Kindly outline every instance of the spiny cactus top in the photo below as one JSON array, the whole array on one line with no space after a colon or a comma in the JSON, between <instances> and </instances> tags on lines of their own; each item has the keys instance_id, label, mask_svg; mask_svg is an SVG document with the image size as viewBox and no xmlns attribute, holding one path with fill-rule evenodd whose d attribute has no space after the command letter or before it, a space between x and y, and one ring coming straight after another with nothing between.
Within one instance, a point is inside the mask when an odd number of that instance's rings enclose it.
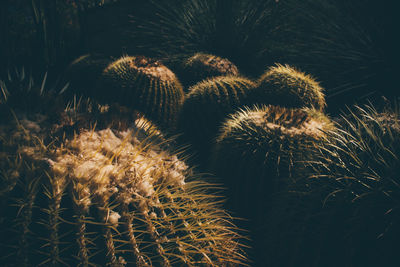
<instances>
[{"instance_id":1,"label":"spiny cactus top","mask_svg":"<svg viewBox=\"0 0 400 267\"><path fill-rule=\"evenodd\" d=\"M105 68L102 75L103 89L108 92L103 96L103 101L114 101L133 108L145 114L147 118L162 126L169 126L173 125L184 98L182 86L174 74L166 67L159 62L142 56L130 57L127 56L113 62Z\"/></svg>"},{"instance_id":2,"label":"spiny cactus top","mask_svg":"<svg viewBox=\"0 0 400 267\"><path fill-rule=\"evenodd\" d=\"M212 167L232 190L234 202L250 204L249 199L256 196L262 199L268 198L268 193L278 190L297 179L299 174L303 174L304 169L298 162L312 158L313 148L324 135L324 131L331 129L332 125L329 119L319 112L311 109L293 109L270 105L266 106L247 108L233 115L225 122L221 128L220 134L217 138L213 156ZM245 200L241 198L247 196ZM258 204L263 202L258 200Z\"/></svg>"},{"instance_id":3,"label":"spiny cactus top","mask_svg":"<svg viewBox=\"0 0 400 267\"><path fill-rule=\"evenodd\" d=\"M290 66L277 64L277 65L269 68L260 78L258 82L259 84L257 90L254 90L254 95L251 96L251 102L253 103L279 105L286 107L294 107L298 108L307 107L312 107L318 110L323 110L326 104L323 92L323 89L315 79L305 73L301 72Z\"/></svg>"},{"instance_id":4,"label":"spiny cactus top","mask_svg":"<svg viewBox=\"0 0 400 267\"><path fill-rule=\"evenodd\" d=\"M239 75L239 71L235 65L227 59L212 55L208 54L201 53L197 53L186 60L182 63L182 69L181 78L184 82L186 86L192 85L203 80L207 78L211 78L216 76L227 75L225 76L231 75L235 76Z\"/></svg>"},{"instance_id":5,"label":"spiny cactus top","mask_svg":"<svg viewBox=\"0 0 400 267\"><path fill-rule=\"evenodd\" d=\"M191 87L189 92L186 97L180 116L180 128L183 132L186 139L196 147L204 149L210 146L217 133L220 124L226 116L242 105L250 91L254 89L255 83L243 77L229 76L220 76L207 80L205 80Z\"/></svg>"}]
</instances>

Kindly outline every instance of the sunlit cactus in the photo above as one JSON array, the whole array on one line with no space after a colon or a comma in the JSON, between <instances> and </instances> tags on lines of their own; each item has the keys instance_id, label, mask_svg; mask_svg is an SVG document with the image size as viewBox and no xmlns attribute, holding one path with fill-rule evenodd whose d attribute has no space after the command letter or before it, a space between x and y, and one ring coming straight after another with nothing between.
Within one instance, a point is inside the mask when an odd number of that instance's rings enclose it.
<instances>
[{"instance_id":1,"label":"sunlit cactus","mask_svg":"<svg viewBox=\"0 0 400 267\"><path fill-rule=\"evenodd\" d=\"M142 118L132 121L128 127L94 129L95 125L107 126L106 122L95 124L92 120L93 112L86 110L87 105L77 103L67 107L56 123L50 122L46 114L26 114L22 111L14 112L14 120L0 123L0 233L2 237L0 244L2 252L0 260L2 266L211 266L226 266L245 265L247 261L240 244L242 238L229 215L220 206L222 199L217 196L216 186L201 179L182 160L183 154L175 151L156 126ZM106 109L97 119L103 119L111 111Z\"/></svg>"},{"instance_id":2,"label":"sunlit cactus","mask_svg":"<svg viewBox=\"0 0 400 267\"><path fill-rule=\"evenodd\" d=\"M318 110L323 110L326 104L323 89L316 80L309 75L299 71L290 66L277 64L277 65L269 68L260 78L258 82L259 83L257 89L253 91L255 93L251 95L252 103L269 104L295 108L312 107Z\"/></svg>"},{"instance_id":3,"label":"sunlit cactus","mask_svg":"<svg viewBox=\"0 0 400 267\"><path fill-rule=\"evenodd\" d=\"M223 58L213 55L201 53L196 53L196 54L184 60L180 67L180 78L186 86L193 85L205 79L214 77L219 76L235 76L239 75L239 71L235 65L227 59Z\"/></svg>"},{"instance_id":4,"label":"sunlit cactus","mask_svg":"<svg viewBox=\"0 0 400 267\"><path fill-rule=\"evenodd\" d=\"M186 97L180 116L179 128L183 133L186 140L200 153L205 152L209 149L218 132L218 128L227 115L234 112L237 109L242 106L250 91L254 89L255 83L248 79L242 77L230 76L221 76L205 80L191 87L189 92Z\"/></svg>"},{"instance_id":5,"label":"sunlit cactus","mask_svg":"<svg viewBox=\"0 0 400 267\"><path fill-rule=\"evenodd\" d=\"M313 148L322 140L325 135L324 131L332 129L332 124L328 118L318 111L311 109L293 109L270 105L258 107L248 108L230 116L223 125L217 138L212 158L212 167L218 176L222 178L225 184L230 188L232 201L235 207L248 216L256 217L265 210L254 208L248 210L248 205L262 205L271 194L280 190L291 183L295 183L298 176L304 175L306 171L302 162L313 158ZM250 210L256 214L246 214Z\"/></svg>"},{"instance_id":6,"label":"sunlit cactus","mask_svg":"<svg viewBox=\"0 0 400 267\"><path fill-rule=\"evenodd\" d=\"M337 126L338 131L328 132L326 142L320 144L315 152L315 160L308 163L312 170L306 179L299 179L297 184L292 184L289 189L276 197L271 209L264 217L264 227L260 228L259 235L261 241L257 244L264 252L261 262L274 266L297 266L307 262L307 266L397 266L400 261L396 247L400 230L399 202L400 198L399 176L400 166L400 117L398 111L388 110L381 113L370 107L358 107L346 114Z\"/></svg>"},{"instance_id":7,"label":"sunlit cactus","mask_svg":"<svg viewBox=\"0 0 400 267\"><path fill-rule=\"evenodd\" d=\"M103 97L104 101L114 101L133 108L145 114L147 118L162 126L172 126L176 121L176 117L181 107L184 97L182 86L173 72L159 62L142 56L130 57L127 56L115 61L105 68L102 75L103 89L107 91Z\"/></svg>"}]
</instances>

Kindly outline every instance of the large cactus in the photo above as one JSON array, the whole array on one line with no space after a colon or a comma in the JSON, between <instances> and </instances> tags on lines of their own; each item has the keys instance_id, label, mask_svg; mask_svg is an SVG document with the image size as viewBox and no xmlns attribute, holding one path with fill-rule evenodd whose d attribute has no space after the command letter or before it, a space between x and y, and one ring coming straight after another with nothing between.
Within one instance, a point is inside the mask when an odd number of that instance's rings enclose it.
<instances>
[{"instance_id":1,"label":"large cactus","mask_svg":"<svg viewBox=\"0 0 400 267\"><path fill-rule=\"evenodd\" d=\"M90 127L92 113L77 114L77 106L61 114L63 119L54 124L48 120L47 114L35 114L16 111L14 120L0 124L0 203L1 207L0 226L2 256L0 262L2 266L106 266L222 266L243 264L247 261L242 255L239 241L240 237L228 214L219 207L220 200L209 188L216 187L196 178L186 164L178 158L179 154L170 152L170 147L153 125L142 125L139 120L121 130L106 128L96 130Z\"/></svg>"},{"instance_id":2,"label":"large cactus","mask_svg":"<svg viewBox=\"0 0 400 267\"><path fill-rule=\"evenodd\" d=\"M202 154L207 153L217 134L218 128L226 116L233 112L241 106L249 93L255 87L255 83L243 77L225 76L221 76L200 82L191 88L189 93L186 97L180 116L179 128L183 133L186 140L193 145L196 150Z\"/></svg>"},{"instance_id":3,"label":"large cactus","mask_svg":"<svg viewBox=\"0 0 400 267\"><path fill-rule=\"evenodd\" d=\"M108 91L104 95L104 101L108 101L113 100L121 104L126 105L144 113L150 119L162 126L172 126L176 121L176 117L183 102L184 96L182 87L180 83L173 72L159 62L155 60L140 56L132 57L125 56L115 61L105 68L102 74L103 90Z\"/></svg>"},{"instance_id":4,"label":"large cactus","mask_svg":"<svg viewBox=\"0 0 400 267\"><path fill-rule=\"evenodd\" d=\"M290 66L278 64L277 65L269 68L259 79L257 88L252 96L252 103L279 105L286 107L300 108L307 107L312 107L318 110L323 110L326 104L323 92L323 89L315 79L308 75Z\"/></svg>"},{"instance_id":5,"label":"large cactus","mask_svg":"<svg viewBox=\"0 0 400 267\"><path fill-rule=\"evenodd\" d=\"M212 158L212 167L218 176L222 178L231 190L233 204L247 216L257 217L263 210L256 207L261 204L273 193L296 181L297 176L306 173L300 162L312 159L313 148L324 137L324 132L332 128L330 120L324 114L312 109L293 109L270 105L266 106L247 108L231 116L222 126L220 134L217 138ZM253 209L248 209L249 205L255 205ZM248 212L255 212L255 214L248 214Z\"/></svg>"},{"instance_id":6,"label":"large cactus","mask_svg":"<svg viewBox=\"0 0 400 267\"><path fill-rule=\"evenodd\" d=\"M338 131L328 132L326 142L320 144L315 152L316 161L309 162L313 170L308 178L300 180L276 198L270 212L265 213L264 227L260 228L259 236L262 241L257 245L265 252L261 261L269 265L290 266L397 266L400 262L397 251L398 237L400 233L399 203L400 198L399 177L400 163L400 117L398 112L388 111L381 113L370 107L364 108L358 107L356 111L352 110L350 114L346 114L338 125Z\"/></svg>"},{"instance_id":7,"label":"large cactus","mask_svg":"<svg viewBox=\"0 0 400 267\"><path fill-rule=\"evenodd\" d=\"M180 78L186 86L194 85L202 80L218 76L235 76L239 75L239 71L235 65L227 59L219 57L214 55L201 53L197 53L192 56L184 60L180 67Z\"/></svg>"}]
</instances>

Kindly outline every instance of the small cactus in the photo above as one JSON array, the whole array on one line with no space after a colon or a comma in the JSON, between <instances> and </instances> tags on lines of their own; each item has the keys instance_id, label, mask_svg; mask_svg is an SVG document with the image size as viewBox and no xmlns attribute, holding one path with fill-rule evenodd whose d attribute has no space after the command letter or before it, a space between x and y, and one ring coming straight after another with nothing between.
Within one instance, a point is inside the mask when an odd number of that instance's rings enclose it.
<instances>
[{"instance_id":1,"label":"small cactus","mask_svg":"<svg viewBox=\"0 0 400 267\"><path fill-rule=\"evenodd\" d=\"M230 76L220 76L207 80L205 80L191 87L190 91L187 95L179 118L180 122L179 127L183 133L186 140L193 145L196 150L201 153L205 152L209 149L218 131L218 128L226 116L240 107L246 98L250 91L254 89L255 83L245 78Z\"/></svg>"},{"instance_id":2,"label":"small cactus","mask_svg":"<svg viewBox=\"0 0 400 267\"><path fill-rule=\"evenodd\" d=\"M145 114L147 118L162 126L170 126L175 124L176 118L184 99L183 89L175 74L159 62L142 56L130 57L127 56L113 62L105 68L102 74L103 89L108 92L103 95L103 101L114 101L133 108Z\"/></svg>"},{"instance_id":3,"label":"small cactus","mask_svg":"<svg viewBox=\"0 0 400 267\"><path fill-rule=\"evenodd\" d=\"M287 190L275 198L271 211L265 213L264 225L259 231L261 242L256 244L264 250L263 258L259 261L272 266L299 266L307 262L307 266L397 266L400 262L397 251L398 237L400 233L400 189L399 185L400 181L400 118L399 113L388 110L381 113L368 105L366 108L359 107L346 114L337 126L338 130L327 133L326 141L319 144L315 152L315 160L309 162L310 172L306 179L300 179Z\"/></svg>"},{"instance_id":4,"label":"small cactus","mask_svg":"<svg viewBox=\"0 0 400 267\"><path fill-rule=\"evenodd\" d=\"M200 53L196 53L196 54L184 60L181 67L181 73L180 77L183 82L187 87L203 80L214 77L219 76L235 76L239 75L239 71L235 65L227 59L212 55L208 54Z\"/></svg>"},{"instance_id":5,"label":"small cactus","mask_svg":"<svg viewBox=\"0 0 400 267\"><path fill-rule=\"evenodd\" d=\"M312 109L294 109L271 105L245 109L233 115L225 122L221 128L220 134L217 138L212 158L212 168L219 177L223 178L224 183L230 188L232 196L232 202L248 216L257 216L265 211L257 209L257 205L263 202L273 193L283 188L288 184L295 182L297 176L303 174L304 170L299 162L312 159L312 148L325 136L324 132L332 128L330 120L320 112ZM256 205L252 210L257 214L247 214L249 205Z\"/></svg>"},{"instance_id":6,"label":"small cactus","mask_svg":"<svg viewBox=\"0 0 400 267\"><path fill-rule=\"evenodd\" d=\"M301 72L290 66L277 64L277 65L269 68L260 78L258 82L258 86L251 96L251 103L268 104L295 108L312 107L318 110L322 111L326 105L324 96L323 89L315 79L305 73Z\"/></svg>"}]
</instances>

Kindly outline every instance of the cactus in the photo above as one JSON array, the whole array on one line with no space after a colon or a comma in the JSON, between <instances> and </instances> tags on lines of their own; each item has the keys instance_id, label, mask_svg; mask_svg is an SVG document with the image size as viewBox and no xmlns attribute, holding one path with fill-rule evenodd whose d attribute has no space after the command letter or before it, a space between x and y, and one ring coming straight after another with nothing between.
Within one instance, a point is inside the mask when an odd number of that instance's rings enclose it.
<instances>
[{"instance_id":1,"label":"cactus","mask_svg":"<svg viewBox=\"0 0 400 267\"><path fill-rule=\"evenodd\" d=\"M141 124L144 119L136 119L134 124L130 123L128 128L116 129L105 128L96 130L91 126L93 113L87 111L80 114L87 106L82 103L68 106L56 125L47 119L47 114L26 114L22 112L14 112L15 120L0 124L0 233L2 237L0 262L2 266L151 266L225 266L246 264L247 260L242 254L239 230L234 226L230 217L220 206L220 199L212 188L217 187L199 179L180 158L181 154L173 152L171 146L153 124ZM102 119L112 111L105 109ZM106 122L98 124L107 126Z\"/></svg>"},{"instance_id":2,"label":"cactus","mask_svg":"<svg viewBox=\"0 0 400 267\"><path fill-rule=\"evenodd\" d=\"M287 65L283 65L277 64L277 65L269 68L260 78L258 82L259 84L256 90L254 90L251 96L251 102L253 103L279 105L286 107L299 108L308 107L312 107L318 110L322 111L326 105L322 87L311 76L299 71L294 68Z\"/></svg>"},{"instance_id":3,"label":"cactus","mask_svg":"<svg viewBox=\"0 0 400 267\"><path fill-rule=\"evenodd\" d=\"M246 215L254 218L265 211L256 207L261 204L273 193L296 181L297 176L307 172L299 162L313 159L312 148L324 137L324 132L332 128L332 124L328 118L318 111L311 109L293 109L270 105L245 109L233 115L225 122L221 128L220 134L217 138L212 158L212 168L215 172L231 190L231 197L233 205ZM248 209L249 205L255 205L253 209ZM256 214L249 214L250 210Z\"/></svg>"},{"instance_id":4,"label":"cactus","mask_svg":"<svg viewBox=\"0 0 400 267\"><path fill-rule=\"evenodd\" d=\"M145 114L147 118L164 127L174 126L177 114L183 102L184 96L182 86L174 74L166 67L159 62L148 58L136 56L138 57L123 57L107 66L102 73L103 90L108 91L104 95L104 101L114 101L126 106L133 107L137 110Z\"/></svg>"},{"instance_id":5,"label":"cactus","mask_svg":"<svg viewBox=\"0 0 400 267\"><path fill-rule=\"evenodd\" d=\"M184 60L181 67L181 75L179 75L180 79L182 80L186 87L193 85L205 79L214 77L219 76L235 76L239 75L239 71L235 65L227 59L212 55L208 54L200 53L196 53L196 54Z\"/></svg>"},{"instance_id":6,"label":"cactus","mask_svg":"<svg viewBox=\"0 0 400 267\"><path fill-rule=\"evenodd\" d=\"M254 89L255 83L245 78L230 76L222 76L200 82L192 87L185 100L180 116L179 128L183 133L185 138L200 154L207 153L218 131L219 126L227 115L233 112L242 105L250 91Z\"/></svg>"},{"instance_id":7,"label":"cactus","mask_svg":"<svg viewBox=\"0 0 400 267\"><path fill-rule=\"evenodd\" d=\"M400 230L399 202L400 198L399 181L400 159L400 117L398 111L389 110L379 113L372 106L358 107L344 116L336 131L327 133L326 142L320 144L315 152L316 160L309 163L312 171L307 179L302 179L277 197L271 211L265 214L264 226L259 231L262 242L257 244L266 252L261 262L274 266L298 266L307 262L307 266L397 266L400 262L396 247Z\"/></svg>"}]
</instances>

